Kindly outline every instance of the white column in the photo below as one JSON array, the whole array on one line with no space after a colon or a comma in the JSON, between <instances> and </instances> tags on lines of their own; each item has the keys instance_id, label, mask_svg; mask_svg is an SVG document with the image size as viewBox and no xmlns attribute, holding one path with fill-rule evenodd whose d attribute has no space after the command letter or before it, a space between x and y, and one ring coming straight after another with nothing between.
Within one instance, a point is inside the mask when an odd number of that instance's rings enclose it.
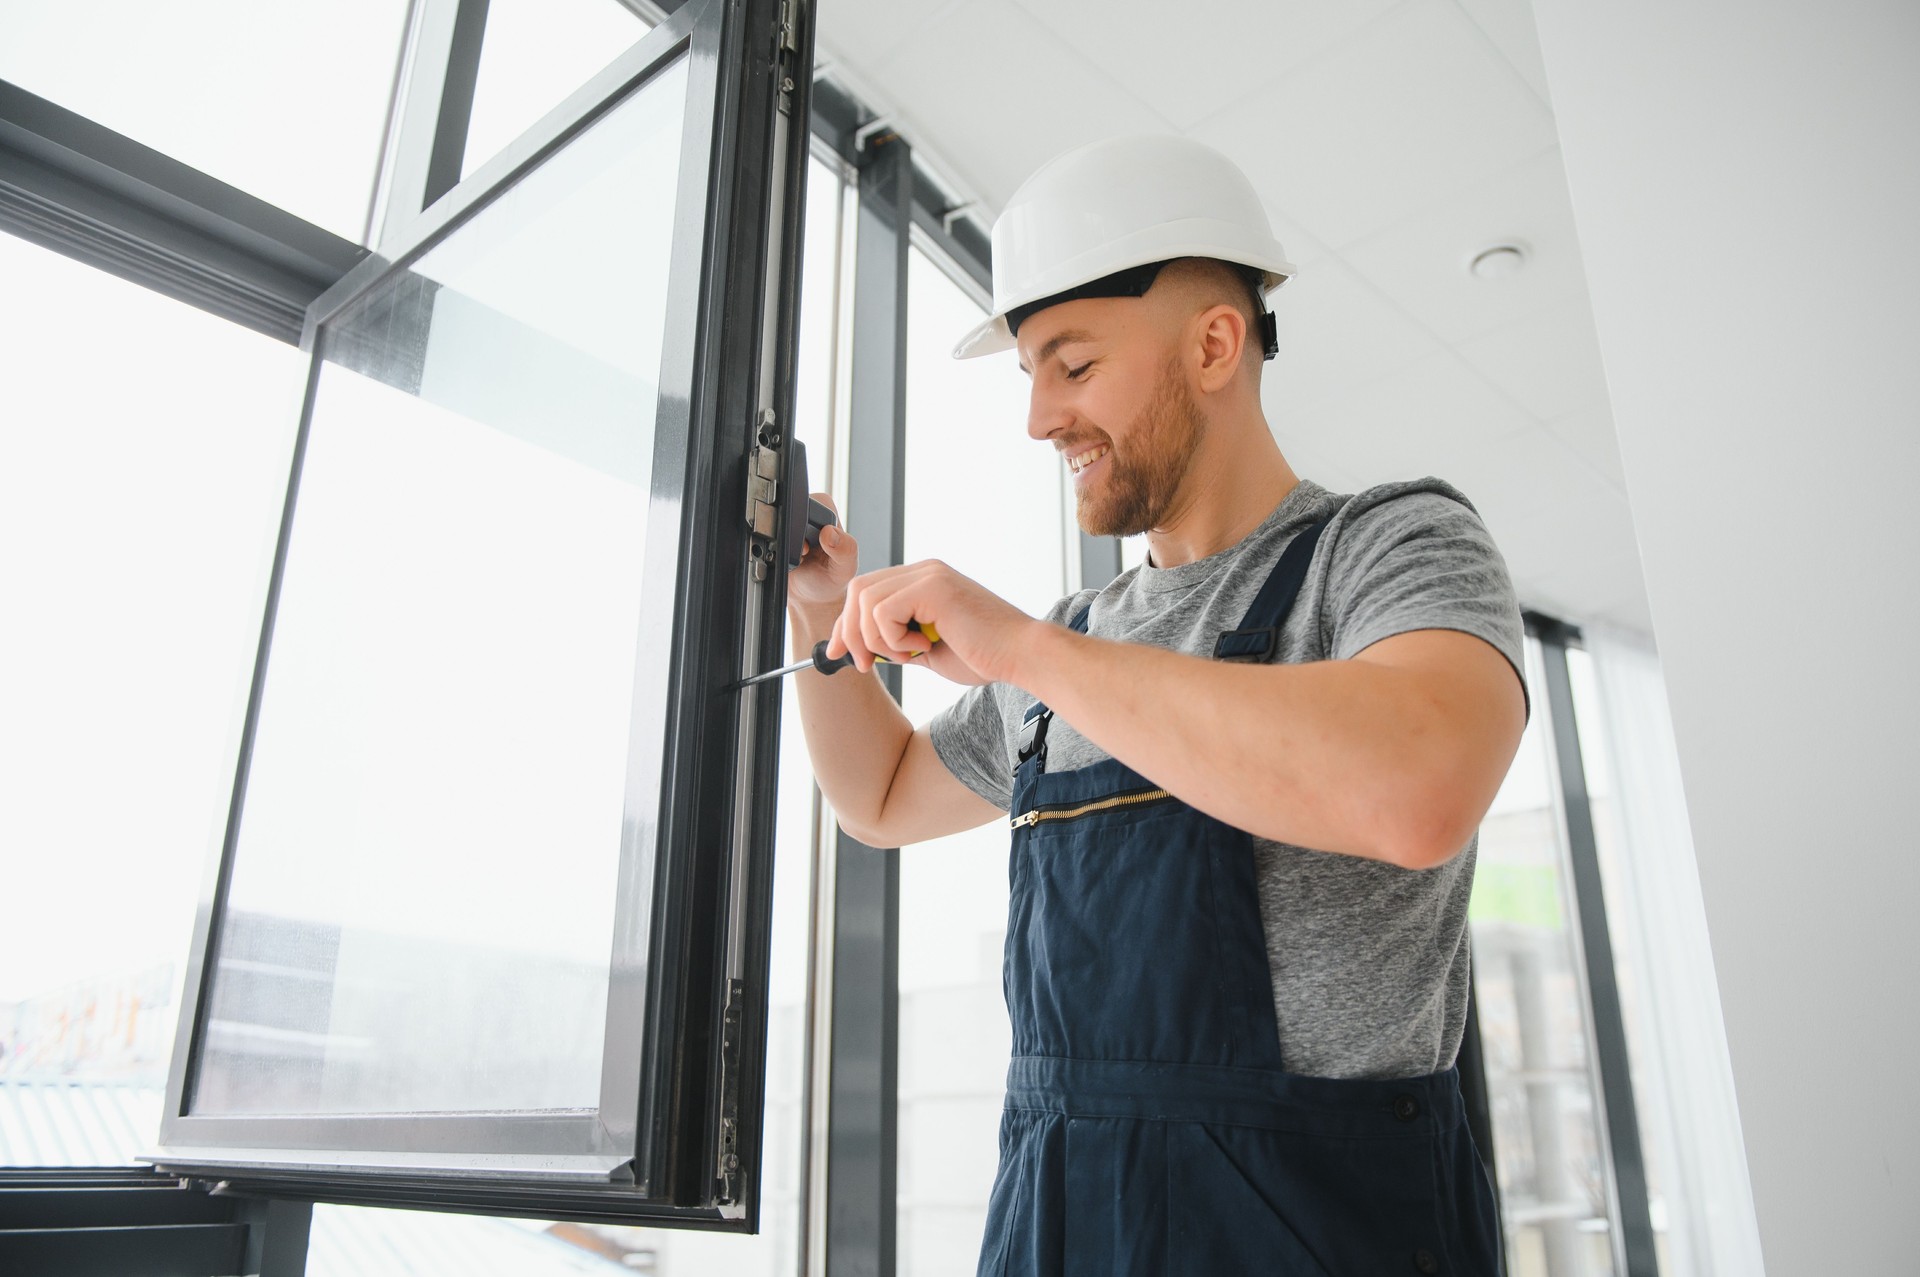
<instances>
[{"instance_id":1,"label":"white column","mask_svg":"<svg viewBox=\"0 0 1920 1277\"><path fill-rule=\"evenodd\" d=\"M1920 117L1920 7L1907 0L1688 0L1536 0L1536 10L1671 704L1767 1268L1773 1276L1913 1273L1920 1260L1910 1221L1920 1190L1920 1108L1912 1078L1920 1045L1913 1014L1920 963L1920 840L1914 815L1920 687L1913 647L1920 633Z\"/></svg>"}]
</instances>

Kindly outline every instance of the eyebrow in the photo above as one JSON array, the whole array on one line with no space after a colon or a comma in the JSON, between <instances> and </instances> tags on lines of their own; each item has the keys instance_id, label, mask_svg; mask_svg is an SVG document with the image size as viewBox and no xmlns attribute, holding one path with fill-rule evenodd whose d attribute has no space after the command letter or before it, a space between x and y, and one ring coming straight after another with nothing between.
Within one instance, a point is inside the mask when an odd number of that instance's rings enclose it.
<instances>
[{"instance_id":1,"label":"eyebrow","mask_svg":"<svg viewBox=\"0 0 1920 1277\"><path fill-rule=\"evenodd\" d=\"M1041 347L1035 359L1035 364L1046 362L1064 345L1075 342L1093 340L1093 334L1087 330L1077 329L1069 329L1053 336ZM1031 369L1026 363L1020 363L1021 371L1031 376Z\"/></svg>"}]
</instances>

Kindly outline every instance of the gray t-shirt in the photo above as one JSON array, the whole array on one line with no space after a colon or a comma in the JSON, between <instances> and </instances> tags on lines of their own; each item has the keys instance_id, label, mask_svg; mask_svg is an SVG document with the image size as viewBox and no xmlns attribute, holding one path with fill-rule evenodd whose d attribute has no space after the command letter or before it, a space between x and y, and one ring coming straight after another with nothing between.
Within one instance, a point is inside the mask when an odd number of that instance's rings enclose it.
<instances>
[{"instance_id":1,"label":"gray t-shirt","mask_svg":"<svg viewBox=\"0 0 1920 1277\"><path fill-rule=\"evenodd\" d=\"M1348 659L1379 640L1415 630L1448 629L1479 636L1523 670L1523 626L1505 563L1465 496L1438 480L1426 479L1344 496L1303 480L1239 545L1190 564L1130 569L1100 591L1082 591L1055 604L1047 618L1064 625L1091 601L1090 634L1208 656L1219 633L1236 628L1288 542L1306 525L1328 520L1303 588L1282 628L1277 661ZM1476 843L1441 866L1419 872L1351 855L1327 853L1255 838L1256 871L1284 1068L1295 1073L1341 1078L1414 1076L1444 1070L1454 1062L1462 1035L1470 974L1466 922ZM932 721L929 732L937 754L957 779L1004 810L1009 804L1021 721L1033 698L1015 686L996 684L973 689ZM1056 715L1047 740L1050 772L1084 767L1106 755Z\"/></svg>"}]
</instances>

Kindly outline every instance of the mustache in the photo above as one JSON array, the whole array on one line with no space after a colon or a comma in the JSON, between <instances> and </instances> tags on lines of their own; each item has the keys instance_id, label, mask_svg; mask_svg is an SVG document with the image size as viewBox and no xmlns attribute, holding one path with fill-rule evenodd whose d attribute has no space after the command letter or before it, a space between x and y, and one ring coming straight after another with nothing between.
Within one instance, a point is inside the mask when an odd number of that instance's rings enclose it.
<instances>
[{"instance_id":1,"label":"mustache","mask_svg":"<svg viewBox=\"0 0 1920 1277\"><path fill-rule=\"evenodd\" d=\"M1104 443L1111 448L1114 444L1110 435L1103 431L1095 432L1055 438L1053 443L1058 453L1067 453L1079 450L1087 446Z\"/></svg>"}]
</instances>

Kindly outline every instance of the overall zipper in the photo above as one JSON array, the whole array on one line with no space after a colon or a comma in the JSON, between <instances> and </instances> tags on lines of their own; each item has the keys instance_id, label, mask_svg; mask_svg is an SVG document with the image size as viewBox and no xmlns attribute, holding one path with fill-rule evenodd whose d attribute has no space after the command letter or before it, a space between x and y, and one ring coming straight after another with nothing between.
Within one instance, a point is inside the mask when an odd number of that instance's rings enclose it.
<instances>
[{"instance_id":1,"label":"overall zipper","mask_svg":"<svg viewBox=\"0 0 1920 1277\"><path fill-rule=\"evenodd\" d=\"M1042 821L1074 819L1101 811L1171 799L1171 795L1165 789L1152 789L1119 794L1066 807L1036 807L1009 821L1012 829L1028 828Z\"/></svg>"}]
</instances>

